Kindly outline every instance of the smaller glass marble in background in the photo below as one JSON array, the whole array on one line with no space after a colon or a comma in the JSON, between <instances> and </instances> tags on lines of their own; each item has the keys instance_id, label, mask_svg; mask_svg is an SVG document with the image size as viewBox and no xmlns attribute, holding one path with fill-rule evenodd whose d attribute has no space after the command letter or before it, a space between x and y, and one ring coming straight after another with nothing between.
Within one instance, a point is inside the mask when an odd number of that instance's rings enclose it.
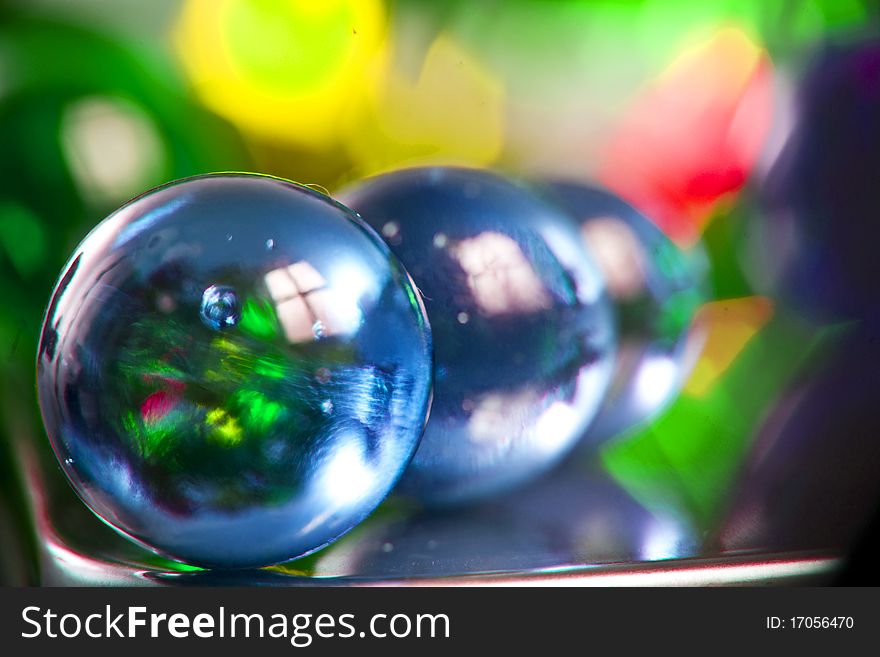
<instances>
[{"instance_id":1,"label":"smaller glass marble in background","mask_svg":"<svg viewBox=\"0 0 880 657\"><path fill-rule=\"evenodd\" d=\"M364 519L393 487L418 444L427 413L431 387L431 342L423 307L405 271L378 236L341 205L312 190L279 179L248 174L214 174L176 182L145 193L107 218L78 246L59 279L46 314L38 355L38 392L44 423L61 467L84 502L118 532L159 553L197 565L215 567L259 566L291 559L322 547Z\"/></svg>"},{"instance_id":2,"label":"smaller glass marble in background","mask_svg":"<svg viewBox=\"0 0 880 657\"><path fill-rule=\"evenodd\" d=\"M438 167L403 170L375 177L340 193L339 198L381 234L409 271L422 295L432 328L435 352L435 382L433 406L422 442L398 489L434 506L469 502L510 488L546 471L570 451L595 415L610 379L615 342L613 316L601 275L568 216L527 187L483 170Z\"/></svg>"},{"instance_id":3,"label":"smaller glass marble in background","mask_svg":"<svg viewBox=\"0 0 880 657\"><path fill-rule=\"evenodd\" d=\"M698 244L687 253L683 252L640 212L609 191L575 182L554 181L547 183L548 194L577 221L583 242L593 255L603 275L616 312L618 344L612 381L598 414L584 438L587 444L608 439L648 422L676 397L695 361L697 349L688 349L689 345L699 347L700 335L690 331L695 310L708 298L706 277L707 261Z\"/></svg>"}]
</instances>

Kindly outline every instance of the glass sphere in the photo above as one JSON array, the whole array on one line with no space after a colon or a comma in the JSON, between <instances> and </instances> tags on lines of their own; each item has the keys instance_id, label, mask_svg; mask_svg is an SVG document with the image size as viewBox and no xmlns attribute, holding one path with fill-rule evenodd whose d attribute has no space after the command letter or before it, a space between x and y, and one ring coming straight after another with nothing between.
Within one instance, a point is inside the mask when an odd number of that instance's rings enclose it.
<instances>
[{"instance_id":1,"label":"glass sphere","mask_svg":"<svg viewBox=\"0 0 880 657\"><path fill-rule=\"evenodd\" d=\"M548 185L550 194L578 222L583 243L593 254L604 277L616 311L618 344L612 381L596 419L587 432L587 443L593 443L612 437L649 421L676 397L693 364L686 347L691 323L696 309L707 299L706 258L698 246L685 253L674 244L645 216L611 192L573 182L553 182Z\"/></svg>"},{"instance_id":2,"label":"glass sphere","mask_svg":"<svg viewBox=\"0 0 880 657\"><path fill-rule=\"evenodd\" d=\"M421 303L404 269L382 241L349 210L321 194L283 180L248 174L214 174L183 180L152 190L122 207L93 230L77 248L58 281L45 317L38 355L38 391L44 423L61 467L84 502L103 520L128 537L163 554L195 564L214 567L250 567L287 560L319 548L354 526L374 509L394 485L418 444L432 392L430 331Z\"/></svg>"},{"instance_id":3,"label":"glass sphere","mask_svg":"<svg viewBox=\"0 0 880 657\"><path fill-rule=\"evenodd\" d=\"M409 271L422 295L432 328L435 353L435 385L432 412L421 444L402 481L400 490L434 506L469 501L512 486L547 470L572 448L594 416L610 378L615 339L612 313L601 277L569 217L525 187L485 171L440 167L405 170L379 176L341 194L341 198L382 234Z\"/></svg>"}]
</instances>

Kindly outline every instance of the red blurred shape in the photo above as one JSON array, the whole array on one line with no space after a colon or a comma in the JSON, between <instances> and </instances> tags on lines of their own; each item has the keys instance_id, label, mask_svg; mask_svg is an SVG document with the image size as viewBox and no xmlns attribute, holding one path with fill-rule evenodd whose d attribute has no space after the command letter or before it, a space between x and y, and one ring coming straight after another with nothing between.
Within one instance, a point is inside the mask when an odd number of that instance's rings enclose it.
<instances>
[{"instance_id":1,"label":"red blurred shape","mask_svg":"<svg viewBox=\"0 0 880 657\"><path fill-rule=\"evenodd\" d=\"M180 400L180 394L178 386L172 386L172 390L158 390L147 397L141 406L141 411L142 419L147 423L155 423L163 418L176 407Z\"/></svg>"},{"instance_id":2,"label":"red blurred shape","mask_svg":"<svg viewBox=\"0 0 880 657\"><path fill-rule=\"evenodd\" d=\"M678 244L687 246L696 240L716 206L744 185L768 133L772 112L771 63L766 53L739 28L725 27L695 46L685 50L635 99L609 143L599 175L605 184L641 210Z\"/></svg>"}]
</instances>

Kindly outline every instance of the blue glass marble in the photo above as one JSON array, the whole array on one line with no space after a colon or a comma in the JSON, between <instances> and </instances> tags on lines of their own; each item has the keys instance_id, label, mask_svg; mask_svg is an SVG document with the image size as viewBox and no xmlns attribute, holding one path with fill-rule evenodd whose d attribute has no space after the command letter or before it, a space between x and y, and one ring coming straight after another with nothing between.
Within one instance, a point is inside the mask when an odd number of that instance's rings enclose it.
<instances>
[{"instance_id":1,"label":"blue glass marble","mask_svg":"<svg viewBox=\"0 0 880 657\"><path fill-rule=\"evenodd\" d=\"M435 383L433 407L421 445L401 483L400 490L433 505L463 503L506 489L548 470L572 448L594 416L610 378L615 339L612 313L600 274L584 247L571 219L524 186L485 171L440 167L404 170L370 179L339 197L382 234L409 271L422 295L432 327L435 351Z\"/></svg>"},{"instance_id":2,"label":"blue glass marble","mask_svg":"<svg viewBox=\"0 0 880 657\"><path fill-rule=\"evenodd\" d=\"M604 277L616 311L618 344L612 381L596 419L587 432L585 445L613 437L650 421L677 396L695 360L686 348L692 320L696 309L708 298L707 259L698 244L686 254L674 244L643 214L609 191L575 182L548 182L548 192L578 223L584 244L593 254Z\"/></svg>"},{"instance_id":3,"label":"blue glass marble","mask_svg":"<svg viewBox=\"0 0 880 657\"><path fill-rule=\"evenodd\" d=\"M429 328L421 302L402 266L378 236L346 208L319 193L280 179L247 174L214 174L175 182L144 194L108 217L78 246L59 279L46 314L38 355L38 388L43 419L58 460L77 493L98 516L121 533L159 553L204 567L260 566L297 557L325 545L364 519L394 486L418 444L429 406L432 362Z\"/></svg>"}]
</instances>

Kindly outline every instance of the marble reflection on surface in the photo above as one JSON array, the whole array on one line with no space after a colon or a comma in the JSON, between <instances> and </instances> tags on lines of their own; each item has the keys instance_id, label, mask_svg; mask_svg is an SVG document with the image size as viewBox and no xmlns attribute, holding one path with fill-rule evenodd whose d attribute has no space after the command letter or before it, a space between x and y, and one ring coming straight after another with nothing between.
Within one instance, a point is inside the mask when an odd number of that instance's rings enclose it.
<instances>
[{"instance_id":1,"label":"marble reflection on surface","mask_svg":"<svg viewBox=\"0 0 880 657\"><path fill-rule=\"evenodd\" d=\"M652 513L627 494L617 483L593 465L571 460L545 476L509 494L461 509L415 513L400 517L370 519L366 526L318 556L313 575L325 577L357 577L395 579L552 570L612 563L647 562L693 556L701 551L700 539L693 527L677 516Z\"/></svg>"}]
</instances>

